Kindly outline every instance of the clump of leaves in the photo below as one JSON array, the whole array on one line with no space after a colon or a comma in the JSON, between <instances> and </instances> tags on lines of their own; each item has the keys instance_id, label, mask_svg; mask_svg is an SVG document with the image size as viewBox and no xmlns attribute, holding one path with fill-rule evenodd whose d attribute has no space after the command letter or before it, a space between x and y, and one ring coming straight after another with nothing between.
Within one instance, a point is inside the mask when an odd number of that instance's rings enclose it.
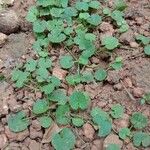
<instances>
[{"instance_id":1,"label":"clump of leaves","mask_svg":"<svg viewBox=\"0 0 150 150\"><path fill-rule=\"evenodd\" d=\"M76 140L75 136L72 131L68 128L66 128L62 129L59 133L53 135L52 140L52 144L56 150L70 150L74 148L75 144L75 138Z\"/></svg>"},{"instance_id":2,"label":"clump of leaves","mask_svg":"<svg viewBox=\"0 0 150 150\"><path fill-rule=\"evenodd\" d=\"M26 128L27 130L27 128L29 124L29 120L26 116L25 112L21 111L15 114L16 115L13 114L8 117L8 126L10 130L17 133L18 132L24 131Z\"/></svg>"},{"instance_id":3,"label":"clump of leaves","mask_svg":"<svg viewBox=\"0 0 150 150\"><path fill-rule=\"evenodd\" d=\"M91 112L92 119L95 124L98 125L99 130L98 134L100 137L104 137L108 135L109 134L110 134L112 127L112 122L110 116L109 118L109 114L106 113L108 112L105 112L99 108L93 108Z\"/></svg>"},{"instance_id":4,"label":"clump of leaves","mask_svg":"<svg viewBox=\"0 0 150 150\"><path fill-rule=\"evenodd\" d=\"M150 145L150 135L146 133L142 132L136 132L135 134L134 132L133 139L133 144L137 147L143 146L144 147L149 147Z\"/></svg>"},{"instance_id":5,"label":"clump of leaves","mask_svg":"<svg viewBox=\"0 0 150 150\"><path fill-rule=\"evenodd\" d=\"M120 57L116 57L116 60L115 58L114 63L113 61L110 65L113 69L118 70L120 70L121 69L123 65L122 58Z\"/></svg>"},{"instance_id":6,"label":"clump of leaves","mask_svg":"<svg viewBox=\"0 0 150 150\"><path fill-rule=\"evenodd\" d=\"M138 129L142 129L147 126L148 122L147 116L146 118L142 113L138 112L135 112L132 116L130 120L134 128Z\"/></svg>"}]
</instances>

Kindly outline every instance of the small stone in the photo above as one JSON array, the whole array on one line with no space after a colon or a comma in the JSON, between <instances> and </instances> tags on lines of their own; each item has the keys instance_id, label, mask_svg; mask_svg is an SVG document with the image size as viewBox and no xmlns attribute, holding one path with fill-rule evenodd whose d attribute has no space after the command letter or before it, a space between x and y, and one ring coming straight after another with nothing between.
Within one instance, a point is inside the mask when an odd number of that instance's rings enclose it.
<instances>
[{"instance_id":1,"label":"small stone","mask_svg":"<svg viewBox=\"0 0 150 150\"><path fill-rule=\"evenodd\" d=\"M139 17L135 18L136 22L138 25L142 25L143 23L143 18L142 17Z\"/></svg>"},{"instance_id":2,"label":"small stone","mask_svg":"<svg viewBox=\"0 0 150 150\"><path fill-rule=\"evenodd\" d=\"M98 58L94 57L92 57L91 60L91 62L95 64L99 64L100 60Z\"/></svg>"},{"instance_id":3,"label":"small stone","mask_svg":"<svg viewBox=\"0 0 150 150\"><path fill-rule=\"evenodd\" d=\"M7 35L6 35L2 33L0 33L0 47L2 47L4 43L5 43L7 39Z\"/></svg>"},{"instance_id":4,"label":"small stone","mask_svg":"<svg viewBox=\"0 0 150 150\"><path fill-rule=\"evenodd\" d=\"M53 75L60 79L61 80L65 79L66 76L68 72L67 71L57 67L56 66L53 70L52 76Z\"/></svg>"},{"instance_id":5,"label":"small stone","mask_svg":"<svg viewBox=\"0 0 150 150\"><path fill-rule=\"evenodd\" d=\"M103 140L101 139L96 139L98 140L94 140L93 143L91 150L103 150Z\"/></svg>"},{"instance_id":6,"label":"small stone","mask_svg":"<svg viewBox=\"0 0 150 150\"><path fill-rule=\"evenodd\" d=\"M12 6L14 4L14 0L0 0L0 4L4 5L8 5Z\"/></svg>"},{"instance_id":7,"label":"small stone","mask_svg":"<svg viewBox=\"0 0 150 150\"><path fill-rule=\"evenodd\" d=\"M30 137L31 139L42 138L43 136L43 134L41 130L39 131L38 131L31 126L30 127Z\"/></svg>"},{"instance_id":8,"label":"small stone","mask_svg":"<svg viewBox=\"0 0 150 150\"><path fill-rule=\"evenodd\" d=\"M135 42L131 42L129 43L132 48L138 48L139 46L140 45Z\"/></svg>"},{"instance_id":9,"label":"small stone","mask_svg":"<svg viewBox=\"0 0 150 150\"><path fill-rule=\"evenodd\" d=\"M36 142L35 140L31 140L29 145L29 149L32 150L40 150L40 143Z\"/></svg>"},{"instance_id":10,"label":"small stone","mask_svg":"<svg viewBox=\"0 0 150 150\"><path fill-rule=\"evenodd\" d=\"M137 98L141 98L142 97L144 93L142 88L136 87L138 88L134 88L133 91L133 96Z\"/></svg>"},{"instance_id":11,"label":"small stone","mask_svg":"<svg viewBox=\"0 0 150 150\"><path fill-rule=\"evenodd\" d=\"M10 10L3 10L5 11L1 11L0 14L0 32L4 33L5 34L9 34L14 33L19 30L20 22L18 17L16 13L14 12L16 11Z\"/></svg>"},{"instance_id":12,"label":"small stone","mask_svg":"<svg viewBox=\"0 0 150 150\"><path fill-rule=\"evenodd\" d=\"M111 134L107 136L104 141L103 148L105 150L108 146L110 144L117 144L121 149L123 145L123 143L119 138L118 136L114 134Z\"/></svg>"},{"instance_id":13,"label":"small stone","mask_svg":"<svg viewBox=\"0 0 150 150\"><path fill-rule=\"evenodd\" d=\"M83 128L84 136L89 139L92 140L94 139L95 130L93 129L95 128L91 127L93 126L88 123L87 123L85 124L84 124Z\"/></svg>"},{"instance_id":14,"label":"small stone","mask_svg":"<svg viewBox=\"0 0 150 150\"><path fill-rule=\"evenodd\" d=\"M42 98L42 93L39 91L38 90L35 94L36 99L38 99Z\"/></svg>"},{"instance_id":15,"label":"small stone","mask_svg":"<svg viewBox=\"0 0 150 150\"><path fill-rule=\"evenodd\" d=\"M125 114L122 116L123 117L119 119L115 119L114 122L114 128L118 131L122 128L128 128L130 124L130 120L129 122L130 118L129 115Z\"/></svg>"},{"instance_id":16,"label":"small stone","mask_svg":"<svg viewBox=\"0 0 150 150\"><path fill-rule=\"evenodd\" d=\"M126 87L132 88L133 85L131 79L128 77L124 79L125 88Z\"/></svg>"},{"instance_id":17,"label":"small stone","mask_svg":"<svg viewBox=\"0 0 150 150\"><path fill-rule=\"evenodd\" d=\"M8 141L6 135L4 134L0 134L0 149L3 149L6 145Z\"/></svg>"},{"instance_id":18,"label":"small stone","mask_svg":"<svg viewBox=\"0 0 150 150\"><path fill-rule=\"evenodd\" d=\"M122 84L118 83L119 84L116 84L113 86L115 90L121 91L123 88Z\"/></svg>"},{"instance_id":19,"label":"small stone","mask_svg":"<svg viewBox=\"0 0 150 150\"><path fill-rule=\"evenodd\" d=\"M41 130L41 126L39 122L40 121L34 120L32 122L32 126L35 130L40 131Z\"/></svg>"},{"instance_id":20,"label":"small stone","mask_svg":"<svg viewBox=\"0 0 150 150\"><path fill-rule=\"evenodd\" d=\"M118 84L120 80L120 77L118 71L110 71L108 72L107 81L111 84Z\"/></svg>"},{"instance_id":21,"label":"small stone","mask_svg":"<svg viewBox=\"0 0 150 150\"><path fill-rule=\"evenodd\" d=\"M29 131L27 130L21 131L23 132L15 133L9 130L8 126L6 126L5 129L5 133L9 140L12 141L20 141L20 142L24 140L25 138L29 136Z\"/></svg>"}]
</instances>

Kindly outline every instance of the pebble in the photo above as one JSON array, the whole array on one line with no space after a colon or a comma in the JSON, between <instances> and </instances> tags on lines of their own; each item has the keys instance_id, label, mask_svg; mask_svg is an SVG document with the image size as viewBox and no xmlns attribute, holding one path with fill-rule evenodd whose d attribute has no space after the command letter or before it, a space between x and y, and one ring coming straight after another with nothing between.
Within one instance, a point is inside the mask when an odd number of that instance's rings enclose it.
<instances>
[{"instance_id":1,"label":"pebble","mask_svg":"<svg viewBox=\"0 0 150 150\"><path fill-rule=\"evenodd\" d=\"M127 87L132 88L133 85L131 79L128 77L124 79L124 80L125 87L129 88Z\"/></svg>"},{"instance_id":2,"label":"pebble","mask_svg":"<svg viewBox=\"0 0 150 150\"><path fill-rule=\"evenodd\" d=\"M40 131L41 130L41 126L38 120L32 120L32 126L36 131Z\"/></svg>"},{"instance_id":3,"label":"pebble","mask_svg":"<svg viewBox=\"0 0 150 150\"><path fill-rule=\"evenodd\" d=\"M14 4L14 0L0 0L0 4L4 4L7 5L5 4L12 6Z\"/></svg>"},{"instance_id":4,"label":"pebble","mask_svg":"<svg viewBox=\"0 0 150 150\"><path fill-rule=\"evenodd\" d=\"M34 139L38 138L42 138L43 136L43 134L41 130L39 131L38 131L31 126L30 127L30 138L34 140Z\"/></svg>"},{"instance_id":5,"label":"pebble","mask_svg":"<svg viewBox=\"0 0 150 150\"><path fill-rule=\"evenodd\" d=\"M108 146L110 144L117 144L121 149L123 145L123 143L119 138L118 136L114 134L111 134L107 136L104 141L103 148L105 150Z\"/></svg>"},{"instance_id":6,"label":"pebble","mask_svg":"<svg viewBox=\"0 0 150 150\"><path fill-rule=\"evenodd\" d=\"M5 129L5 133L9 140L12 141L20 141L20 142L24 140L25 138L29 136L29 131L27 130L21 131L23 132L15 133L9 130L8 126L6 126Z\"/></svg>"},{"instance_id":7,"label":"pebble","mask_svg":"<svg viewBox=\"0 0 150 150\"><path fill-rule=\"evenodd\" d=\"M88 123L86 123L85 125L84 123L83 130L84 136L90 140L93 140L94 138L95 131L93 127L91 127L93 126Z\"/></svg>"},{"instance_id":8,"label":"pebble","mask_svg":"<svg viewBox=\"0 0 150 150\"><path fill-rule=\"evenodd\" d=\"M52 75L53 75L60 79L61 80L65 79L66 76L68 72L67 71L62 69L58 67L55 67L53 70Z\"/></svg>"},{"instance_id":9,"label":"pebble","mask_svg":"<svg viewBox=\"0 0 150 150\"><path fill-rule=\"evenodd\" d=\"M0 14L0 32L4 33L5 34L9 34L17 32L19 30L20 22L18 17L16 13L14 12L16 11L10 10L3 10L5 11L1 11Z\"/></svg>"},{"instance_id":10,"label":"pebble","mask_svg":"<svg viewBox=\"0 0 150 150\"><path fill-rule=\"evenodd\" d=\"M118 71L110 71L108 72L107 81L111 84L118 84L120 80L120 77Z\"/></svg>"},{"instance_id":11,"label":"pebble","mask_svg":"<svg viewBox=\"0 0 150 150\"><path fill-rule=\"evenodd\" d=\"M40 143L36 142L35 140L31 140L29 145L29 149L32 150L40 150Z\"/></svg>"},{"instance_id":12,"label":"pebble","mask_svg":"<svg viewBox=\"0 0 150 150\"><path fill-rule=\"evenodd\" d=\"M93 146L92 144L91 150L103 150L103 140L102 139L98 139L93 141Z\"/></svg>"},{"instance_id":13,"label":"pebble","mask_svg":"<svg viewBox=\"0 0 150 150\"><path fill-rule=\"evenodd\" d=\"M119 84L115 84L113 87L115 90L120 91L124 88L123 87L122 84L118 83Z\"/></svg>"},{"instance_id":14,"label":"pebble","mask_svg":"<svg viewBox=\"0 0 150 150\"><path fill-rule=\"evenodd\" d=\"M6 41L7 39L7 35L4 34L0 32L0 47L2 47Z\"/></svg>"},{"instance_id":15,"label":"pebble","mask_svg":"<svg viewBox=\"0 0 150 150\"><path fill-rule=\"evenodd\" d=\"M142 97L144 93L142 88L137 87L133 89L133 96L137 98L141 98Z\"/></svg>"},{"instance_id":16,"label":"pebble","mask_svg":"<svg viewBox=\"0 0 150 150\"><path fill-rule=\"evenodd\" d=\"M4 134L0 134L0 149L3 149L6 145L8 141L6 135Z\"/></svg>"},{"instance_id":17,"label":"pebble","mask_svg":"<svg viewBox=\"0 0 150 150\"><path fill-rule=\"evenodd\" d=\"M129 43L132 48L138 48L139 46L140 45L135 42L131 42Z\"/></svg>"}]
</instances>

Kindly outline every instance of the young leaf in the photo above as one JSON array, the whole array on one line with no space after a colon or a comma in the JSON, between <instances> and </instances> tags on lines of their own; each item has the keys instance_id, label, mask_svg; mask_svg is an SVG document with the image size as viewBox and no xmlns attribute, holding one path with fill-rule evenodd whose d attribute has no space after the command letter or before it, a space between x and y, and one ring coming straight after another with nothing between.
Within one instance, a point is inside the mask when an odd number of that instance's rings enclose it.
<instances>
[{"instance_id":1,"label":"young leaf","mask_svg":"<svg viewBox=\"0 0 150 150\"><path fill-rule=\"evenodd\" d=\"M99 9L101 4L100 3L99 1L93 0L89 3L89 7L95 9Z\"/></svg>"},{"instance_id":2,"label":"young leaf","mask_svg":"<svg viewBox=\"0 0 150 150\"><path fill-rule=\"evenodd\" d=\"M138 129L142 129L147 126L148 122L148 121L147 117L143 115L143 114L139 112L135 112L132 116L130 120L132 124L134 127L134 128Z\"/></svg>"},{"instance_id":3,"label":"young leaf","mask_svg":"<svg viewBox=\"0 0 150 150\"><path fill-rule=\"evenodd\" d=\"M36 70L36 78L38 82L42 82L47 80L49 76L49 74L48 70L42 67L41 67L37 69Z\"/></svg>"},{"instance_id":4,"label":"young leaf","mask_svg":"<svg viewBox=\"0 0 150 150\"><path fill-rule=\"evenodd\" d=\"M84 122L85 121L81 118L72 118L72 124L77 127L79 127L83 126Z\"/></svg>"},{"instance_id":5,"label":"young leaf","mask_svg":"<svg viewBox=\"0 0 150 150\"><path fill-rule=\"evenodd\" d=\"M59 87L61 84L61 83L60 79L55 76L51 76L50 78L50 82L52 82L52 83L55 87Z\"/></svg>"},{"instance_id":6,"label":"young leaf","mask_svg":"<svg viewBox=\"0 0 150 150\"><path fill-rule=\"evenodd\" d=\"M56 4L56 1L55 3L56 0L49 0L51 1L47 0L42 1L44 0L37 0L37 5L39 6L48 7L46 6L51 6Z\"/></svg>"},{"instance_id":7,"label":"young leaf","mask_svg":"<svg viewBox=\"0 0 150 150\"><path fill-rule=\"evenodd\" d=\"M113 69L118 70L120 70L121 69L123 65L122 58L121 57L117 57L114 62L110 65Z\"/></svg>"},{"instance_id":8,"label":"young leaf","mask_svg":"<svg viewBox=\"0 0 150 150\"><path fill-rule=\"evenodd\" d=\"M104 137L108 135L109 134L110 134L112 128L112 124L111 119L109 116L109 114L108 114L102 110L98 108L94 108L93 110L92 108L91 114L93 122L98 125L99 129L98 135L101 137Z\"/></svg>"},{"instance_id":9,"label":"young leaf","mask_svg":"<svg viewBox=\"0 0 150 150\"><path fill-rule=\"evenodd\" d=\"M58 89L54 91L48 96L48 99L51 101L57 102L59 105L63 105L66 104L67 100L66 91L62 89Z\"/></svg>"},{"instance_id":10,"label":"young leaf","mask_svg":"<svg viewBox=\"0 0 150 150\"><path fill-rule=\"evenodd\" d=\"M140 35L140 34L136 36L136 40L139 41L144 45L146 45L150 43L150 38L148 37L143 36L145 35Z\"/></svg>"},{"instance_id":11,"label":"young leaf","mask_svg":"<svg viewBox=\"0 0 150 150\"><path fill-rule=\"evenodd\" d=\"M84 82L89 83L94 81L94 77L92 73L87 71L88 72L83 72L82 77L82 82Z\"/></svg>"},{"instance_id":12,"label":"young leaf","mask_svg":"<svg viewBox=\"0 0 150 150\"><path fill-rule=\"evenodd\" d=\"M115 0L115 9L122 11L127 7L127 5L125 1L123 0Z\"/></svg>"},{"instance_id":13,"label":"young leaf","mask_svg":"<svg viewBox=\"0 0 150 150\"><path fill-rule=\"evenodd\" d=\"M72 150L74 148L76 140L75 142L75 136L73 132L72 133L71 129L67 128L65 128L61 130L60 133L58 133L52 136L52 143L53 147L57 150Z\"/></svg>"},{"instance_id":14,"label":"young leaf","mask_svg":"<svg viewBox=\"0 0 150 150\"><path fill-rule=\"evenodd\" d=\"M69 102L71 106L71 108L75 110L82 109L83 110L87 108L90 102L90 98L89 97L86 93L79 91L74 91L70 97L70 101Z\"/></svg>"},{"instance_id":15,"label":"young leaf","mask_svg":"<svg viewBox=\"0 0 150 150\"><path fill-rule=\"evenodd\" d=\"M106 7L104 8L103 9L103 14L106 15L111 16L111 12L110 8Z\"/></svg>"},{"instance_id":16,"label":"young leaf","mask_svg":"<svg viewBox=\"0 0 150 150\"><path fill-rule=\"evenodd\" d=\"M62 7L67 7L68 5L69 0L60 0Z\"/></svg>"},{"instance_id":17,"label":"young leaf","mask_svg":"<svg viewBox=\"0 0 150 150\"><path fill-rule=\"evenodd\" d=\"M77 10L81 11L84 10L82 11L87 11L89 8L89 6L87 2L82 2L78 1L80 2L76 2L76 6L75 6Z\"/></svg>"},{"instance_id":18,"label":"young leaf","mask_svg":"<svg viewBox=\"0 0 150 150\"><path fill-rule=\"evenodd\" d=\"M149 56L150 56L150 45L148 45L144 47L144 53Z\"/></svg>"},{"instance_id":19,"label":"young leaf","mask_svg":"<svg viewBox=\"0 0 150 150\"><path fill-rule=\"evenodd\" d=\"M12 80L15 81L15 86L19 88L23 87L23 86L28 80L29 72L24 72L20 70L13 70L12 75Z\"/></svg>"},{"instance_id":20,"label":"young leaf","mask_svg":"<svg viewBox=\"0 0 150 150\"><path fill-rule=\"evenodd\" d=\"M89 18L90 16L90 14L88 13L80 13L79 16L80 19L84 19L85 20Z\"/></svg>"},{"instance_id":21,"label":"young leaf","mask_svg":"<svg viewBox=\"0 0 150 150\"><path fill-rule=\"evenodd\" d=\"M113 118L117 119L122 117L124 113L124 107L123 106L119 104L116 104L112 106L111 111L110 113Z\"/></svg>"},{"instance_id":22,"label":"young leaf","mask_svg":"<svg viewBox=\"0 0 150 150\"><path fill-rule=\"evenodd\" d=\"M46 29L47 24L46 21L42 20L43 21L37 20L33 23L33 31L36 33L43 33Z\"/></svg>"},{"instance_id":23,"label":"young leaf","mask_svg":"<svg viewBox=\"0 0 150 150\"><path fill-rule=\"evenodd\" d=\"M70 110L69 105L60 105L62 106L58 106L58 108L56 110L56 119L57 123L61 124L62 125L66 125L70 123L70 119L69 114Z\"/></svg>"},{"instance_id":24,"label":"young leaf","mask_svg":"<svg viewBox=\"0 0 150 150\"><path fill-rule=\"evenodd\" d=\"M52 119L51 118L46 116L43 116L39 118L40 125L45 128L49 128L52 124Z\"/></svg>"},{"instance_id":25,"label":"young leaf","mask_svg":"<svg viewBox=\"0 0 150 150\"><path fill-rule=\"evenodd\" d=\"M29 124L29 120L26 118L26 114L22 111L19 112L14 115L10 115L8 118L8 126L10 130L17 133L18 132L25 131L23 130L27 129L27 128Z\"/></svg>"},{"instance_id":26,"label":"young leaf","mask_svg":"<svg viewBox=\"0 0 150 150\"><path fill-rule=\"evenodd\" d=\"M109 144L106 149L107 150L121 150L119 146L120 145L114 144Z\"/></svg>"},{"instance_id":27,"label":"young leaf","mask_svg":"<svg viewBox=\"0 0 150 150\"><path fill-rule=\"evenodd\" d=\"M43 113L47 112L47 111L49 108L49 104L47 100L43 99L40 99L36 100L36 101L33 105L33 110L32 110L34 114L39 115L39 114L43 114Z\"/></svg>"},{"instance_id":28,"label":"young leaf","mask_svg":"<svg viewBox=\"0 0 150 150\"><path fill-rule=\"evenodd\" d=\"M102 21L102 17L97 14L92 14L87 20L87 22L91 24L91 25L98 26Z\"/></svg>"},{"instance_id":29,"label":"young leaf","mask_svg":"<svg viewBox=\"0 0 150 150\"><path fill-rule=\"evenodd\" d=\"M114 38L116 37L109 36L107 36L103 38L102 41L102 45L104 45L108 50L112 50L118 47L119 43L118 39Z\"/></svg>"},{"instance_id":30,"label":"young leaf","mask_svg":"<svg viewBox=\"0 0 150 150\"><path fill-rule=\"evenodd\" d=\"M26 20L32 23L36 21L37 19L38 14L39 14L38 10L35 6L31 6L29 9L28 14L27 12Z\"/></svg>"},{"instance_id":31,"label":"young leaf","mask_svg":"<svg viewBox=\"0 0 150 150\"><path fill-rule=\"evenodd\" d=\"M54 90L55 88L54 84L50 83L41 87L41 91L45 93L43 94L49 95L47 94L51 94Z\"/></svg>"},{"instance_id":32,"label":"young leaf","mask_svg":"<svg viewBox=\"0 0 150 150\"><path fill-rule=\"evenodd\" d=\"M119 132L119 137L124 140L128 137L129 137L131 133L129 128L121 128Z\"/></svg>"},{"instance_id":33,"label":"young leaf","mask_svg":"<svg viewBox=\"0 0 150 150\"><path fill-rule=\"evenodd\" d=\"M133 136L133 144L137 147L141 146L141 145L145 147L146 147L150 146L150 135L146 133L139 131L141 132L136 132Z\"/></svg>"},{"instance_id":34,"label":"young leaf","mask_svg":"<svg viewBox=\"0 0 150 150\"><path fill-rule=\"evenodd\" d=\"M38 62L38 66L42 68L49 69L47 68L51 68L52 64L52 62L50 58L40 58Z\"/></svg>"},{"instance_id":35,"label":"young leaf","mask_svg":"<svg viewBox=\"0 0 150 150\"><path fill-rule=\"evenodd\" d=\"M150 93L146 93L143 97L143 98L147 104L150 104Z\"/></svg>"},{"instance_id":36,"label":"young leaf","mask_svg":"<svg viewBox=\"0 0 150 150\"><path fill-rule=\"evenodd\" d=\"M32 59L30 59L30 61L29 59L25 65L26 71L32 72L36 70L37 62L36 60Z\"/></svg>"},{"instance_id":37,"label":"young leaf","mask_svg":"<svg viewBox=\"0 0 150 150\"><path fill-rule=\"evenodd\" d=\"M53 17L57 17L56 18L61 16L61 15L64 11L65 10L61 8L57 8L53 7L50 11L50 12Z\"/></svg>"},{"instance_id":38,"label":"young leaf","mask_svg":"<svg viewBox=\"0 0 150 150\"><path fill-rule=\"evenodd\" d=\"M95 79L99 81L102 81L106 79L107 75L107 74L106 70L102 69L98 69L98 71L97 69L94 75Z\"/></svg>"},{"instance_id":39,"label":"young leaf","mask_svg":"<svg viewBox=\"0 0 150 150\"><path fill-rule=\"evenodd\" d=\"M80 83L81 81L81 75L77 74L73 75L68 75L66 78L67 83L70 85L75 85Z\"/></svg>"},{"instance_id":40,"label":"young leaf","mask_svg":"<svg viewBox=\"0 0 150 150\"><path fill-rule=\"evenodd\" d=\"M62 56L60 59L60 64L62 68L67 69L71 68L74 64L73 59L71 55L64 55L66 56Z\"/></svg>"}]
</instances>

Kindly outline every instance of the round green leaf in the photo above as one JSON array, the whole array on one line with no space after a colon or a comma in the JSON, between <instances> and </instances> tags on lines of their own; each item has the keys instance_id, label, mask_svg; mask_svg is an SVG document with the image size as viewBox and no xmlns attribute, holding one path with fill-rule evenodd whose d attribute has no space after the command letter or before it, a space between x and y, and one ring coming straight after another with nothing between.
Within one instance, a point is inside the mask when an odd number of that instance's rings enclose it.
<instances>
[{"instance_id":1,"label":"round green leaf","mask_svg":"<svg viewBox=\"0 0 150 150\"><path fill-rule=\"evenodd\" d=\"M121 150L119 146L120 145L114 144L109 144L107 148L105 149L108 150Z\"/></svg>"},{"instance_id":2,"label":"round green leaf","mask_svg":"<svg viewBox=\"0 0 150 150\"><path fill-rule=\"evenodd\" d=\"M113 118L117 119L122 117L124 113L124 107L123 106L119 104L116 104L112 106L111 111L110 113Z\"/></svg>"},{"instance_id":3,"label":"round green leaf","mask_svg":"<svg viewBox=\"0 0 150 150\"><path fill-rule=\"evenodd\" d=\"M56 119L57 123L61 124L62 125L68 125L66 124L70 123L69 113L70 111L69 105L63 105L59 106L56 110Z\"/></svg>"},{"instance_id":4,"label":"round green leaf","mask_svg":"<svg viewBox=\"0 0 150 150\"><path fill-rule=\"evenodd\" d=\"M80 91L74 91L70 97L70 101L69 102L71 106L71 108L75 110L82 109L83 110L87 108L89 104L90 100L89 96L85 93Z\"/></svg>"},{"instance_id":5,"label":"round green leaf","mask_svg":"<svg viewBox=\"0 0 150 150\"><path fill-rule=\"evenodd\" d=\"M73 65L74 64L73 59L71 55L64 55L66 56L62 56L60 59L60 64L62 68L67 69L71 68Z\"/></svg>"},{"instance_id":6,"label":"round green leaf","mask_svg":"<svg viewBox=\"0 0 150 150\"><path fill-rule=\"evenodd\" d=\"M97 1L92 0L89 4L89 7L95 9L99 9L100 7L100 3L101 2Z\"/></svg>"},{"instance_id":7,"label":"round green leaf","mask_svg":"<svg viewBox=\"0 0 150 150\"><path fill-rule=\"evenodd\" d=\"M61 130L60 133L58 133L52 136L52 143L53 147L57 150L72 150L74 148L76 140L75 142L75 136L73 132L72 133L71 129L67 128L65 128Z\"/></svg>"},{"instance_id":8,"label":"round green leaf","mask_svg":"<svg viewBox=\"0 0 150 150\"><path fill-rule=\"evenodd\" d=\"M29 124L29 120L26 118L26 114L22 111L19 112L14 115L10 115L8 118L8 126L11 131L16 132L20 132L25 130L25 128L26 130Z\"/></svg>"},{"instance_id":9,"label":"round green leaf","mask_svg":"<svg viewBox=\"0 0 150 150\"><path fill-rule=\"evenodd\" d=\"M98 26L102 21L102 17L97 14L94 14L90 16L87 20L87 22L91 24L91 25Z\"/></svg>"},{"instance_id":10,"label":"round green leaf","mask_svg":"<svg viewBox=\"0 0 150 150\"><path fill-rule=\"evenodd\" d=\"M47 100L43 99L38 99L33 105L33 110L32 110L34 114L38 114L36 115L41 114L47 112L47 111L49 108L49 104Z\"/></svg>"},{"instance_id":11,"label":"round green leaf","mask_svg":"<svg viewBox=\"0 0 150 150\"><path fill-rule=\"evenodd\" d=\"M119 133L119 137L124 140L128 137L129 137L131 133L129 128L123 128L121 129L120 129Z\"/></svg>"},{"instance_id":12,"label":"round green leaf","mask_svg":"<svg viewBox=\"0 0 150 150\"><path fill-rule=\"evenodd\" d=\"M148 121L147 117L143 115L143 114L139 112L135 112L132 116L130 120L132 124L134 127L134 128L139 129L141 129L147 126L148 122Z\"/></svg>"},{"instance_id":13,"label":"round green leaf","mask_svg":"<svg viewBox=\"0 0 150 150\"><path fill-rule=\"evenodd\" d=\"M84 123L84 120L81 118L72 118L72 124L77 127L81 127Z\"/></svg>"},{"instance_id":14,"label":"round green leaf","mask_svg":"<svg viewBox=\"0 0 150 150\"><path fill-rule=\"evenodd\" d=\"M42 117L41 118L40 116L39 121L42 127L47 128L49 128L50 127L52 123L52 119L50 117L44 116Z\"/></svg>"},{"instance_id":15,"label":"round green leaf","mask_svg":"<svg viewBox=\"0 0 150 150\"><path fill-rule=\"evenodd\" d=\"M98 69L95 73L94 76L96 80L101 81L105 80L107 76L107 74L106 70L102 69Z\"/></svg>"},{"instance_id":16,"label":"round green leaf","mask_svg":"<svg viewBox=\"0 0 150 150\"><path fill-rule=\"evenodd\" d=\"M77 2L76 1L76 6L75 6L77 10L81 11L84 10L82 11L87 11L89 7L88 3L84 2L79 2L81 1Z\"/></svg>"},{"instance_id":17,"label":"round green leaf","mask_svg":"<svg viewBox=\"0 0 150 150\"><path fill-rule=\"evenodd\" d=\"M43 33L46 29L47 24L46 21L42 20L44 21L36 20L33 24L33 31L37 33Z\"/></svg>"},{"instance_id":18,"label":"round green leaf","mask_svg":"<svg viewBox=\"0 0 150 150\"><path fill-rule=\"evenodd\" d=\"M144 53L149 56L150 56L150 45L148 45L144 47Z\"/></svg>"},{"instance_id":19,"label":"round green leaf","mask_svg":"<svg viewBox=\"0 0 150 150\"><path fill-rule=\"evenodd\" d=\"M103 38L102 41L102 45L104 45L108 50L112 50L118 47L119 43L118 39L114 38L116 37L109 36L107 36Z\"/></svg>"}]
</instances>

